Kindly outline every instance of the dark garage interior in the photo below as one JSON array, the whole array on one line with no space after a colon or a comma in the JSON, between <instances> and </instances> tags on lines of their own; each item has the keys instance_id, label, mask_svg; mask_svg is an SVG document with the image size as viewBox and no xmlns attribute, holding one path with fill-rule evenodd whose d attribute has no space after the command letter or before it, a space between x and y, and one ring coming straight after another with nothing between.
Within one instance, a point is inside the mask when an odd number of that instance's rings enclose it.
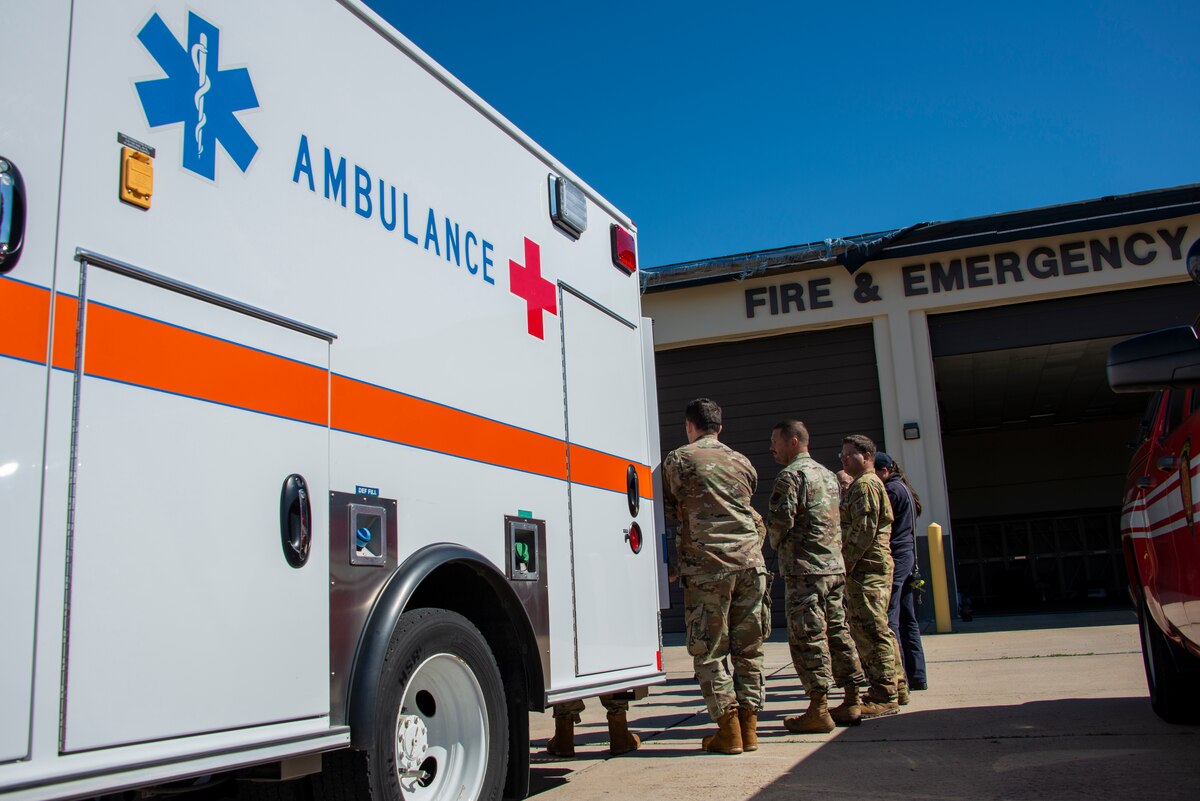
<instances>
[{"instance_id":1,"label":"dark garage interior","mask_svg":"<svg viewBox=\"0 0 1200 801\"><path fill-rule=\"evenodd\" d=\"M1010 613L1127 605L1119 523L1125 472L1148 396L1113 393L1107 386L1105 367L1109 347L1120 339L1168 325L1191 323L1200 307L1200 289L1189 283L938 315L929 317L951 516L952 543L959 593L970 598L976 613Z\"/></svg>"}]
</instances>

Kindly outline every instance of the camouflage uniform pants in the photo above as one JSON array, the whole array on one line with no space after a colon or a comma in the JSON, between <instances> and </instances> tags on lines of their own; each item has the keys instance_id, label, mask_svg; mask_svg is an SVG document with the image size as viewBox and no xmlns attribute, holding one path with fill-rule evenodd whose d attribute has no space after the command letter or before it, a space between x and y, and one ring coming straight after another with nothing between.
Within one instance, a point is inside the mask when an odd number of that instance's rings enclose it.
<instances>
[{"instance_id":1,"label":"camouflage uniform pants","mask_svg":"<svg viewBox=\"0 0 1200 801\"><path fill-rule=\"evenodd\" d=\"M766 582L765 568L751 568L729 573L684 576L684 606L688 651L693 656L695 669L710 717L715 721L731 708L743 707L757 711L764 707L762 603ZM726 663L727 657L732 666L732 677Z\"/></svg>"},{"instance_id":2,"label":"camouflage uniform pants","mask_svg":"<svg viewBox=\"0 0 1200 801\"><path fill-rule=\"evenodd\" d=\"M891 589L891 570L881 573L857 573L847 577L846 605L851 631L873 694L877 698L895 701L897 697L896 657L897 643L888 625L887 612Z\"/></svg>"},{"instance_id":3,"label":"camouflage uniform pants","mask_svg":"<svg viewBox=\"0 0 1200 801\"><path fill-rule=\"evenodd\" d=\"M569 718L576 724L581 722L581 714L585 708L585 702L581 699L553 705L553 718ZM628 712L629 705L628 701L615 700L612 695L600 695L599 700L609 714Z\"/></svg>"},{"instance_id":4,"label":"camouflage uniform pants","mask_svg":"<svg viewBox=\"0 0 1200 801\"><path fill-rule=\"evenodd\" d=\"M772 630L772 592L775 576L773 572L768 571L765 576L765 587L760 609L762 636L764 641L770 638Z\"/></svg>"},{"instance_id":5,"label":"camouflage uniform pants","mask_svg":"<svg viewBox=\"0 0 1200 801\"><path fill-rule=\"evenodd\" d=\"M790 651L794 667L808 695L827 693L833 685L845 687L858 684L863 677L854 643L849 632L843 600L846 582L843 574L830 575L785 575L785 604Z\"/></svg>"}]
</instances>

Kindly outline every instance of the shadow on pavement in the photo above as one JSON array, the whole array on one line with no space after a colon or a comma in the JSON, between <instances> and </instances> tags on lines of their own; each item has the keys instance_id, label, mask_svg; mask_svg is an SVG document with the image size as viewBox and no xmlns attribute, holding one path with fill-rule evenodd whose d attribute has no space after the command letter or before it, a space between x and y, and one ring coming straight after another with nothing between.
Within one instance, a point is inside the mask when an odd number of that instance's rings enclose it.
<instances>
[{"instance_id":1,"label":"shadow on pavement","mask_svg":"<svg viewBox=\"0 0 1200 801\"><path fill-rule=\"evenodd\" d=\"M1011 706L903 712L898 715L866 722L824 743L785 774L752 797L758 801L814 799L984 798L1025 799L1121 798L1154 799L1200 798L1200 726L1173 726L1157 720L1143 697L1041 701ZM800 745L822 739L760 730L760 743Z\"/></svg>"},{"instance_id":2,"label":"shadow on pavement","mask_svg":"<svg viewBox=\"0 0 1200 801\"><path fill-rule=\"evenodd\" d=\"M1200 726L1171 726L1154 717L1144 697L1037 701L1017 705L904 711L829 735L794 735L783 729L782 718L791 712L768 710L759 721L760 752L731 758L723 772L731 777L755 771L756 760L786 758L791 749L797 762L783 776L750 797L758 801L813 801L975 798L1039 801L1050 799L1134 798L1147 801L1200 798ZM639 762L671 783L688 773L687 759L697 759L696 776L707 776L712 764L699 750L700 737L713 731L705 713L641 719L637 726L646 741L641 750L616 758ZM533 786L536 793L562 785L572 773L611 758L605 749L584 747L570 769L543 763L533 766ZM587 739L594 745L603 745L606 733L599 726ZM663 723L669 726L655 733L653 726Z\"/></svg>"},{"instance_id":3,"label":"shadow on pavement","mask_svg":"<svg viewBox=\"0 0 1200 801\"><path fill-rule=\"evenodd\" d=\"M568 777L573 771L567 768L558 768L541 765L531 765L530 774L530 782L529 797L557 788L566 783Z\"/></svg>"}]
</instances>

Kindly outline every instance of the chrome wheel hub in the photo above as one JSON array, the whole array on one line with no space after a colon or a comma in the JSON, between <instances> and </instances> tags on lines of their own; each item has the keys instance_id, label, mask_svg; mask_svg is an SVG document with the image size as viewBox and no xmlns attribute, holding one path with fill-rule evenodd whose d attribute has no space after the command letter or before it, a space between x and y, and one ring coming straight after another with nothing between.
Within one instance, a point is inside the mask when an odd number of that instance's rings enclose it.
<instances>
[{"instance_id":1,"label":"chrome wheel hub","mask_svg":"<svg viewBox=\"0 0 1200 801\"><path fill-rule=\"evenodd\" d=\"M398 770L402 784L405 779L419 781L427 778L427 772L420 768L429 750L428 729L423 720L417 715L407 715L402 713L399 717L396 733L395 754L396 752Z\"/></svg>"}]
</instances>

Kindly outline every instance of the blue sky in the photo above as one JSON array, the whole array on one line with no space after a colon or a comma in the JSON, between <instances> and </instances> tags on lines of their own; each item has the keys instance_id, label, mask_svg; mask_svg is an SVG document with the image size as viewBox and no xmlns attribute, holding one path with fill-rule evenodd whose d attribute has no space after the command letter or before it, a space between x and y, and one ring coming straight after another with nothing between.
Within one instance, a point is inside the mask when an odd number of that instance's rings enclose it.
<instances>
[{"instance_id":1,"label":"blue sky","mask_svg":"<svg viewBox=\"0 0 1200 801\"><path fill-rule=\"evenodd\" d=\"M637 222L641 267L651 266L946 220L1200 182L1200 2L1140 2L864 3L561 2L421 2L367 0L408 37Z\"/></svg>"}]
</instances>

